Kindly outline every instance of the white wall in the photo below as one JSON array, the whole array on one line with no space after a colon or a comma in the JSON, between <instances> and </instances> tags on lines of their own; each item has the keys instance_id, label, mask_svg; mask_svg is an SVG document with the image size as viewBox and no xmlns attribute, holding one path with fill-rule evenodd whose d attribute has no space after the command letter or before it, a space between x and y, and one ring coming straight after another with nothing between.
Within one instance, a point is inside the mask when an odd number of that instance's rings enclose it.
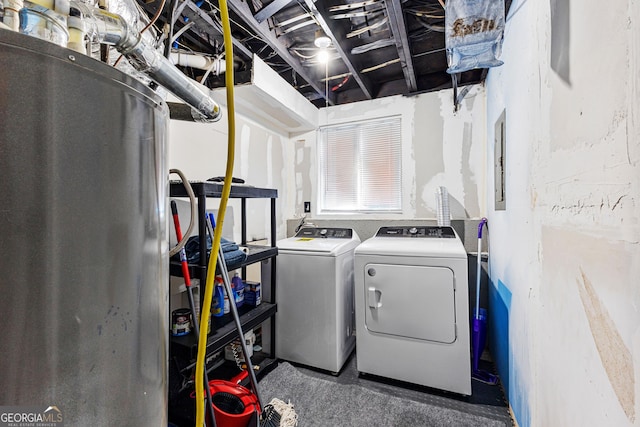
<instances>
[{"instance_id":1,"label":"white wall","mask_svg":"<svg viewBox=\"0 0 640 427\"><path fill-rule=\"evenodd\" d=\"M486 213L485 176L485 93L483 87L477 86L472 88L462 103L459 112L453 113L452 90L423 94L411 97L396 96L320 109L320 126L344 123L400 115L402 124L402 196L403 214L374 215L376 219L436 218L436 191L439 186L447 186L452 217L456 219L477 218ZM294 216L302 215L304 201L312 201L312 217L318 217L315 207L317 198L316 143L316 131L296 136L294 143L296 152L295 163L290 178L296 189L292 207ZM373 216L369 215L349 216L354 219ZM323 218L332 217L323 214Z\"/></svg>"},{"instance_id":2,"label":"white wall","mask_svg":"<svg viewBox=\"0 0 640 427\"><path fill-rule=\"evenodd\" d=\"M284 238L286 232L285 219L288 212L285 208L288 193L292 191L286 178L287 165L292 163L293 150L287 134L283 134L267 128L241 115L236 115L236 144L233 176L246 180L244 184L262 188L274 188L278 190L278 197L276 205L277 238ZM189 180L204 181L209 178L225 175L227 155L227 143L228 127L225 108L223 117L219 122L212 124L202 124L172 120L169 129L169 167L179 169L184 172ZM264 239L270 237L270 199L247 199L247 237L248 241ZM241 238L240 209L240 202L230 198L224 230L232 226L233 234L224 236L239 242ZM218 210L219 199L208 199L207 210ZM179 179L178 175L172 175L170 179Z\"/></svg>"},{"instance_id":3,"label":"white wall","mask_svg":"<svg viewBox=\"0 0 640 427\"><path fill-rule=\"evenodd\" d=\"M490 331L499 341L492 349L519 426L640 426L638 418L640 353L640 288L637 284L640 273L640 169L640 5L636 0L602 3L576 1L538 2L514 0L507 20L502 67L490 70L487 82L488 169L493 167L494 124L502 111L506 110L507 211L489 211L493 318ZM489 187L487 204L493 207L493 189Z\"/></svg>"}]
</instances>

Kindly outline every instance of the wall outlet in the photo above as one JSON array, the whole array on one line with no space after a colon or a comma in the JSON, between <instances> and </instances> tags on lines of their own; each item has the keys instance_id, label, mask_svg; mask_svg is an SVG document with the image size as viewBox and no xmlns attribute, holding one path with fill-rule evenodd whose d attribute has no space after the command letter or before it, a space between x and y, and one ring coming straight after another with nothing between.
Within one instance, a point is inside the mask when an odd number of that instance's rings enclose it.
<instances>
[{"instance_id":1,"label":"wall outlet","mask_svg":"<svg viewBox=\"0 0 640 427\"><path fill-rule=\"evenodd\" d=\"M306 213L310 213L311 211L311 206L310 201L305 201L304 204L304 212Z\"/></svg>"}]
</instances>

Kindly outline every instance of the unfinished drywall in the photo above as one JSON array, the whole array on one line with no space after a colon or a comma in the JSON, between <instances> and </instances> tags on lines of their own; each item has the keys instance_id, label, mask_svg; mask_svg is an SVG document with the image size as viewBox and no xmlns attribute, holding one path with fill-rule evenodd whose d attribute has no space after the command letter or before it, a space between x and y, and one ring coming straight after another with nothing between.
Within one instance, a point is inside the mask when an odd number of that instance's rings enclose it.
<instances>
[{"instance_id":1,"label":"unfinished drywall","mask_svg":"<svg viewBox=\"0 0 640 427\"><path fill-rule=\"evenodd\" d=\"M637 282L640 272L640 119L640 5L632 0L607 4L606 9L595 3L567 1L559 8L555 1L535 2L513 0L507 22L502 58L506 64L489 72L487 86L488 169L493 163L494 124L502 112L506 111L506 211L489 211L492 295L490 307L496 312L490 333L506 341L492 348L513 411L520 427L557 425L568 426L640 426L638 414L640 371L640 294Z\"/></svg>"},{"instance_id":2,"label":"unfinished drywall","mask_svg":"<svg viewBox=\"0 0 640 427\"><path fill-rule=\"evenodd\" d=\"M310 202L313 207L316 201L311 198L313 193L313 179L315 171L315 146L310 143L309 139L315 140L315 132L311 134L307 133L307 139L301 138L297 138L294 143L295 158L293 166L295 193L290 205L293 209L293 215L289 217L301 218L306 215L311 217L311 214L304 211L304 202Z\"/></svg>"},{"instance_id":3,"label":"unfinished drywall","mask_svg":"<svg viewBox=\"0 0 640 427\"><path fill-rule=\"evenodd\" d=\"M276 202L276 213L277 235L279 239L285 237L285 207L287 203L285 195L291 190L287 180L287 165L293 164L293 151L290 145L288 136L266 128L241 115L236 115L236 144L234 168L234 176L245 180L245 184L263 188L276 188L279 196ZM212 124L201 124L171 120L169 131L169 166L183 171L189 180L204 181L210 178L225 175L227 155L227 120L224 116L219 122ZM248 199L246 204L247 212L247 241L260 240L270 236L270 199ZM224 236L239 242L241 238L240 207L240 200L230 198L228 214L232 213L225 221L225 231L227 227L227 221L232 221L233 236ZM220 200L211 198L207 203L207 210L217 210ZM172 175L170 179L178 179L177 175Z\"/></svg>"},{"instance_id":4,"label":"unfinished drywall","mask_svg":"<svg viewBox=\"0 0 640 427\"><path fill-rule=\"evenodd\" d=\"M485 100L484 88L478 86L472 88L462 103L459 111L454 113L452 94L450 90L407 97L397 96L320 109L320 125L331 125L394 116L401 116L402 142L402 214L373 215L376 219L398 219L417 218L432 219L436 217L436 191L439 186L447 186L452 219L479 218L485 210L484 182L485 118L484 114ZM312 217L329 218L333 216L320 214L316 210L317 175L315 170L317 133L310 132L299 136L296 145L296 166L291 179L296 184L296 198L292 217L301 217L303 201L312 201ZM372 215L357 216L349 215L351 219L371 218Z\"/></svg>"},{"instance_id":5,"label":"unfinished drywall","mask_svg":"<svg viewBox=\"0 0 640 427\"><path fill-rule=\"evenodd\" d=\"M469 91L454 114L453 95L453 90L446 90L438 92L438 97L440 101L440 115L443 126L443 136L441 141L445 168L444 175L434 177L423 186L421 200L435 212L436 208L434 194L440 179L444 178L444 185L450 194L455 195L454 203L450 203L451 214L453 218L474 218L481 217L486 210L484 205L480 201L485 201L485 172L483 160L486 148L485 141L485 93L483 87L476 86ZM432 145L436 146L441 140L433 138ZM416 156L416 164L420 164L422 157ZM429 98L425 97L424 102L429 103ZM421 114L416 116L422 118Z\"/></svg>"}]
</instances>

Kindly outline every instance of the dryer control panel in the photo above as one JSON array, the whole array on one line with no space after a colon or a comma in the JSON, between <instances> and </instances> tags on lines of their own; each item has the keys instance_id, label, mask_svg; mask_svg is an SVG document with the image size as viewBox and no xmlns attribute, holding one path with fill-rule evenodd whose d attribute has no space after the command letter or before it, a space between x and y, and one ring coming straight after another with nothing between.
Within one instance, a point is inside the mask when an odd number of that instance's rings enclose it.
<instances>
[{"instance_id":1,"label":"dryer control panel","mask_svg":"<svg viewBox=\"0 0 640 427\"><path fill-rule=\"evenodd\" d=\"M295 237L320 238L338 238L351 239L353 236L353 230L348 228L319 228L303 228L296 233Z\"/></svg>"},{"instance_id":2,"label":"dryer control panel","mask_svg":"<svg viewBox=\"0 0 640 427\"><path fill-rule=\"evenodd\" d=\"M401 227L381 227L375 236L386 237L397 237L420 238L457 238L452 227L444 226L445 227L435 226L403 226Z\"/></svg>"}]
</instances>

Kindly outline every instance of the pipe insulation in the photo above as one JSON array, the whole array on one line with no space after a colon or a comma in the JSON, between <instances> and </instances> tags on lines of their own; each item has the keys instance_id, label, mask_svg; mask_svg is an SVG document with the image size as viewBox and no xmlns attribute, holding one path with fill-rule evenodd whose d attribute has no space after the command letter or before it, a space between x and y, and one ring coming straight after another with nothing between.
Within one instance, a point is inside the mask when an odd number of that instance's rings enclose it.
<instances>
[{"instance_id":1,"label":"pipe insulation","mask_svg":"<svg viewBox=\"0 0 640 427\"><path fill-rule=\"evenodd\" d=\"M79 12L85 21L89 38L104 44L112 45L122 54L126 57L135 69L148 75L154 80L194 109L194 116L198 117L197 121L206 122L218 121L221 117L221 111L219 105L211 98L209 89L189 78L178 69L166 58L161 53L151 46L120 16L101 9L90 7L83 3L76 1L72 1L70 6Z\"/></svg>"},{"instance_id":2,"label":"pipe insulation","mask_svg":"<svg viewBox=\"0 0 640 427\"><path fill-rule=\"evenodd\" d=\"M224 73L226 69L224 58L217 58L209 56L200 55L183 53L184 52L172 52L170 55L170 59L173 64L188 67L196 68L202 70L211 70L216 75Z\"/></svg>"}]
</instances>

